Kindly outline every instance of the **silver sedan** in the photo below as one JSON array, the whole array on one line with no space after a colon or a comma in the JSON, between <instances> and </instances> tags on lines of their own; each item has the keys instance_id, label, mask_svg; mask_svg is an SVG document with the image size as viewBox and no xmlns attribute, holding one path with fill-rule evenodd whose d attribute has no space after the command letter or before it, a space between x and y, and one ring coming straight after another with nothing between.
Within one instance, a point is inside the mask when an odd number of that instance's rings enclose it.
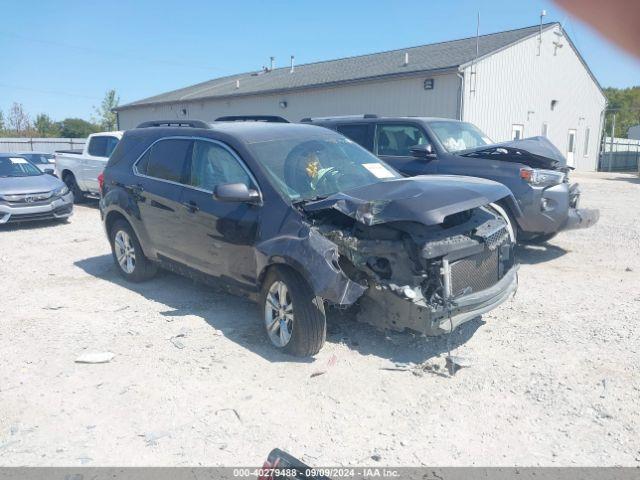
<instances>
[{"instance_id":1,"label":"silver sedan","mask_svg":"<svg viewBox=\"0 0 640 480\"><path fill-rule=\"evenodd\" d=\"M38 220L57 219L65 219L72 215L73 209L73 195L62 181L52 175L46 174L25 158L14 154L0 154L0 224Z\"/></svg>"}]
</instances>

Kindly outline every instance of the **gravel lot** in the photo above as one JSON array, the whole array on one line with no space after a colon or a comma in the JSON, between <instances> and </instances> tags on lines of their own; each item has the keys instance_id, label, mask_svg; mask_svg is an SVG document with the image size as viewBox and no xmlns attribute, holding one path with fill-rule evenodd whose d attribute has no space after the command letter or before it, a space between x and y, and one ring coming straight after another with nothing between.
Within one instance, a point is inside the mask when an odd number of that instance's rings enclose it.
<instances>
[{"instance_id":1,"label":"gravel lot","mask_svg":"<svg viewBox=\"0 0 640 480\"><path fill-rule=\"evenodd\" d=\"M335 313L330 317L328 343L314 360L302 361L274 352L263 333L255 305L166 272L144 285L125 284L117 275L95 205L79 206L69 223L2 228L0 238L0 466L213 465L260 465L271 448L278 446L314 465L608 465L640 466L640 179L626 174L574 174L583 187L582 206L601 208L601 220L592 230L564 232L545 247L521 249L520 290L511 302L456 331L449 342L456 355L468 357L472 364L450 377L444 368L448 341L401 334L386 335ZM116 355L111 362L97 365L73 363L81 353L108 350Z\"/></svg>"}]
</instances>

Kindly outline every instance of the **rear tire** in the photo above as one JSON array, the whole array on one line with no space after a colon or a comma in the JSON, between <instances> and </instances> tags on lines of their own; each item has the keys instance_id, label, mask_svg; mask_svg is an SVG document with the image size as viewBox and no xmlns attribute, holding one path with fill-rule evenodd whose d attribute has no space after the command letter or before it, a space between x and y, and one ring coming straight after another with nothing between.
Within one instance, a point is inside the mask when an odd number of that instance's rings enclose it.
<instances>
[{"instance_id":1,"label":"rear tire","mask_svg":"<svg viewBox=\"0 0 640 480\"><path fill-rule=\"evenodd\" d=\"M312 356L319 352L324 344L326 337L326 319L323 300L315 295L307 282L300 274L289 268L281 266L274 266L268 273L262 286L259 304L264 321L267 335L276 348L291 355L303 357Z\"/></svg>"},{"instance_id":2,"label":"rear tire","mask_svg":"<svg viewBox=\"0 0 640 480\"><path fill-rule=\"evenodd\" d=\"M74 198L74 203L79 204L84 203L86 199L83 191L79 187L76 180L74 175L68 171L63 177L63 181L69 189L73 194Z\"/></svg>"},{"instance_id":3,"label":"rear tire","mask_svg":"<svg viewBox=\"0 0 640 480\"><path fill-rule=\"evenodd\" d=\"M144 254L138 239L129 223L121 219L115 222L110 231L109 238L111 245L113 258L119 273L122 277L129 281L136 282L141 282L152 278L157 272L157 265L149 260Z\"/></svg>"}]
</instances>

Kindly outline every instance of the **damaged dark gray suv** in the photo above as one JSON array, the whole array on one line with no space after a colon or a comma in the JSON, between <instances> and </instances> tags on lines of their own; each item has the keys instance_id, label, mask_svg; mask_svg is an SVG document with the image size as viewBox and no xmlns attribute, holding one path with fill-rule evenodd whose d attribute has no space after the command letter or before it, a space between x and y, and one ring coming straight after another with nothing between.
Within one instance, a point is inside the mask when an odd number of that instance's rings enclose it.
<instances>
[{"instance_id":1,"label":"damaged dark gray suv","mask_svg":"<svg viewBox=\"0 0 640 480\"><path fill-rule=\"evenodd\" d=\"M515 202L507 187L484 179L449 176L404 177L356 143L327 129L309 125L251 122L159 122L148 122L126 133L110 158L101 180L100 211L119 273L128 280L141 281L152 277L158 265L201 280L223 284L258 301L268 336L276 347L294 355L309 356L320 351L326 336L325 303L341 306L357 305L358 317L379 327L400 330L409 329L428 334L441 334L503 303L517 288L513 227L497 202Z\"/></svg>"}]
</instances>

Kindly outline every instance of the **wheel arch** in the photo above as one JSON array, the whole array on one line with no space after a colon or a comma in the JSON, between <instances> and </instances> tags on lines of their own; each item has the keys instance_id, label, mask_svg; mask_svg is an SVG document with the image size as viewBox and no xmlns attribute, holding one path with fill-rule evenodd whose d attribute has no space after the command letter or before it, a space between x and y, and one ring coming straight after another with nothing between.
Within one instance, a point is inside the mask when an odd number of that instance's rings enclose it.
<instances>
[{"instance_id":1,"label":"wheel arch","mask_svg":"<svg viewBox=\"0 0 640 480\"><path fill-rule=\"evenodd\" d=\"M257 278L257 287L259 292L263 287L264 282L269 272L275 268L283 268L291 270L302 277L313 290L313 284L310 280L310 273L300 263L293 259L279 256L271 257L266 265L261 270Z\"/></svg>"},{"instance_id":2,"label":"wheel arch","mask_svg":"<svg viewBox=\"0 0 640 480\"><path fill-rule=\"evenodd\" d=\"M104 222L105 230L109 239L111 239L111 230L114 224L120 219L126 222L131 228L135 234L146 257L152 259L156 259L155 252L148 245L146 236L142 235L139 228L137 227L136 222L132 222L127 213L118 207L113 205L109 211L105 213Z\"/></svg>"}]
</instances>

